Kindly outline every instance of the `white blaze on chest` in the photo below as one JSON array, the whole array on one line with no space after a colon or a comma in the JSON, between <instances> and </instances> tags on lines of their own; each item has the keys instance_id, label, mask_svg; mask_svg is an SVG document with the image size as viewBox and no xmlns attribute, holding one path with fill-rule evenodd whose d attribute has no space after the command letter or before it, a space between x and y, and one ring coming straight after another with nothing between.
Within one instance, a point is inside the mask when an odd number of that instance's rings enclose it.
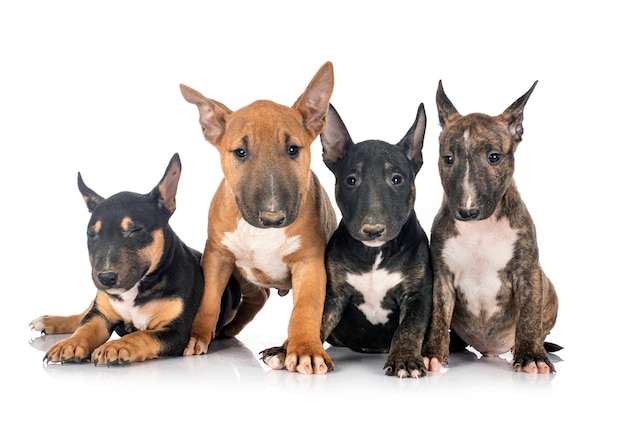
<instances>
[{"instance_id":1,"label":"white blaze on chest","mask_svg":"<svg viewBox=\"0 0 626 425\"><path fill-rule=\"evenodd\" d=\"M379 267L382 260L382 253L379 253L373 266L371 271L363 274L354 274L348 273L346 278L347 282L363 295L364 301L358 308L363 312L369 322L373 324L385 324L388 320L388 316L393 311L382 308L382 301L389 290L401 282L403 277L401 272L390 272Z\"/></svg>"},{"instance_id":2,"label":"white blaze on chest","mask_svg":"<svg viewBox=\"0 0 626 425\"><path fill-rule=\"evenodd\" d=\"M111 298L111 305L116 312L123 318L124 322L133 324L133 326L139 330L146 330L148 326L148 323L151 317L145 314L142 314L141 309L135 306L135 300L138 294L138 290L139 282L132 287L132 288L125 292L117 294L122 299Z\"/></svg>"},{"instance_id":3,"label":"white blaze on chest","mask_svg":"<svg viewBox=\"0 0 626 425\"><path fill-rule=\"evenodd\" d=\"M300 247L300 236L288 237L284 228L257 228L247 223L244 219L240 219L236 229L232 232L226 232L221 242L234 254L236 265L246 273L246 278L256 284L263 285L264 283L255 280L253 269L258 269L273 280L280 281L289 277L289 268L283 260L284 257L297 251Z\"/></svg>"},{"instance_id":4,"label":"white blaze on chest","mask_svg":"<svg viewBox=\"0 0 626 425\"><path fill-rule=\"evenodd\" d=\"M471 313L477 316L485 312L488 317L498 310L497 297L502 285L511 283L501 281L499 272L504 269L513 255L514 244L517 240L517 231L511 227L507 219L496 220L494 216L480 221L455 222L459 235L446 241L443 250L443 258L450 270L454 275L454 287L463 293L468 303L467 307Z\"/></svg>"}]
</instances>

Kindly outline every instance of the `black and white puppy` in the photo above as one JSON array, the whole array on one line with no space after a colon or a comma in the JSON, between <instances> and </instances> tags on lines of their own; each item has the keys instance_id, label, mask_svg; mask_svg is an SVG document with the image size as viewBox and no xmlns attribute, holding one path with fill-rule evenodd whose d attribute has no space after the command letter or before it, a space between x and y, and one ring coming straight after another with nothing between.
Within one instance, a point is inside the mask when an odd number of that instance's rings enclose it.
<instances>
[{"instance_id":1,"label":"black and white puppy","mask_svg":"<svg viewBox=\"0 0 626 425\"><path fill-rule=\"evenodd\" d=\"M416 194L414 180L422 165L422 149L426 125L424 105L420 104L414 123L400 142L394 145L380 140L368 140L355 144L334 107L330 105L326 126L321 135L324 162L336 177L335 195L342 218L327 247L326 262L328 282L320 337L332 345L346 347L359 352L389 352L384 368L385 375L404 377L422 377L427 371L421 354L422 344L432 310L432 275L428 239L417 218L414 208Z\"/></svg>"}]
</instances>

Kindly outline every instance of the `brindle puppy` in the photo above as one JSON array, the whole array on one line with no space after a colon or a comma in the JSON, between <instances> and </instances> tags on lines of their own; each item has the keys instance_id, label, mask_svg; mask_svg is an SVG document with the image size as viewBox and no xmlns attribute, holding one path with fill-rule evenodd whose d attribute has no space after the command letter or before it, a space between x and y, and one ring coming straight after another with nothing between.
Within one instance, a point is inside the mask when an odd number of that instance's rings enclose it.
<instances>
[{"instance_id":1,"label":"brindle puppy","mask_svg":"<svg viewBox=\"0 0 626 425\"><path fill-rule=\"evenodd\" d=\"M461 115L447 97L440 82L436 96L439 118L442 129L439 139L439 171L444 191L443 203L432 225L431 248L434 276L434 300L432 321L423 349L425 361L431 371L439 370L441 364L447 362L451 335L460 337L463 346L470 345L484 355L495 356L510 351L514 354L512 366L514 370L532 373L547 373L555 371L544 346L544 339L553 327L557 318L558 300L554 287L540 267L535 229L532 219L521 198L513 179L514 153L522 138L523 109L536 84L501 114L496 117L478 113ZM553 344L548 348L553 351L560 348Z\"/></svg>"}]
</instances>

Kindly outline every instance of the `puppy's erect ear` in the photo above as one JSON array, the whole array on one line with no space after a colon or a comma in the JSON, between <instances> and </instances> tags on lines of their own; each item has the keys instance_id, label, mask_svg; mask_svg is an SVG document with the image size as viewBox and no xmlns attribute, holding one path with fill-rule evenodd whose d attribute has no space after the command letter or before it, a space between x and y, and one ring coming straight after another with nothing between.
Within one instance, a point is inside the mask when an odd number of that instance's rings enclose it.
<instances>
[{"instance_id":1,"label":"puppy's erect ear","mask_svg":"<svg viewBox=\"0 0 626 425\"><path fill-rule=\"evenodd\" d=\"M326 120L326 125L320 134L320 138L323 149L323 160L327 167L332 171L335 167L337 162L343 158L350 147L354 144L349 134L347 129L333 105L329 103L329 108Z\"/></svg>"},{"instance_id":2,"label":"puppy's erect ear","mask_svg":"<svg viewBox=\"0 0 626 425\"><path fill-rule=\"evenodd\" d=\"M412 163L415 174L417 174L421 168L423 163L423 158L422 151L426 128L426 117L424 105L421 103L418 108L417 114L413 124L404 137L398 144L402 149L406 156Z\"/></svg>"},{"instance_id":3,"label":"puppy's erect ear","mask_svg":"<svg viewBox=\"0 0 626 425\"><path fill-rule=\"evenodd\" d=\"M78 178L77 176L78 186L79 190L82 195L83 199L87 206L89 212L92 213L94 210L105 198L104 198L86 186L83 180L80 172L78 172Z\"/></svg>"},{"instance_id":4,"label":"puppy's erect ear","mask_svg":"<svg viewBox=\"0 0 626 425\"><path fill-rule=\"evenodd\" d=\"M293 106L293 109L297 110L303 117L304 126L311 135L315 137L319 134L324 127L330 99L334 85L334 76L333 67L331 62L326 62L318 71L309 84L306 89L296 101Z\"/></svg>"},{"instance_id":5,"label":"puppy's erect ear","mask_svg":"<svg viewBox=\"0 0 626 425\"><path fill-rule=\"evenodd\" d=\"M501 119L508 123L509 132L515 141L519 143L522 139L523 131L522 121L523 123L523 110L538 81L536 80L529 90L506 109L499 117Z\"/></svg>"},{"instance_id":6,"label":"puppy's erect ear","mask_svg":"<svg viewBox=\"0 0 626 425\"><path fill-rule=\"evenodd\" d=\"M176 206L176 194L181 172L181 161L177 152L171 159L166 170L164 175L158 185L152 190L151 195L157 199L160 207L164 209L170 213L174 213Z\"/></svg>"},{"instance_id":7,"label":"puppy's erect ear","mask_svg":"<svg viewBox=\"0 0 626 425\"><path fill-rule=\"evenodd\" d=\"M442 128L444 128L453 120L460 116L457 110L447 96L444 91L443 86L440 79L438 86L436 97L436 105L437 105L439 121Z\"/></svg>"},{"instance_id":8,"label":"puppy's erect ear","mask_svg":"<svg viewBox=\"0 0 626 425\"><path fill-rule=\"evenodd\" d=\"M180 84L181 93L187 102L197 105L199 112L199 120L205 139L214 145L218 142L224 132L225 122L225 117L233 112L221 103L205 97L199 92L183 84Z\"/></svg>"}]
</instances>

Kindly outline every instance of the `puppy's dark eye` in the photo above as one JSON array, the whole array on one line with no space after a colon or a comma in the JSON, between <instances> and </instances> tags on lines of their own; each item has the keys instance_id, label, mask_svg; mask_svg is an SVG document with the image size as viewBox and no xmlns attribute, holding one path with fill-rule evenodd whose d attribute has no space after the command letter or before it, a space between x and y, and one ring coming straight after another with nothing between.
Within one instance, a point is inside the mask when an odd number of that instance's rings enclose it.
<instances>
[{"instance_id":1,"label":"puppy's dark eye","mask_svg":"<svg viewBox=\"0 0 626 425\"><path fill-rule=\"evenodd\" d=\"M88 238L92 239L96 237L97 235L97 234L93 228L89 228L87 231L87 234Z\"/></svg>"},{"instance_id":2,"label":"puppy's dark eye","mask_svg":"<svg viewBox=\"0 0 626 425\"><path fill-rule=\"evenodd\" d=\"M394 185L400 185L398 184L402 183L403 179L401 175L395 174L397 175L393 175L391 179L391 183Z\"/></svg>"},{"instance_id":3,"label":"puppy's dark eye","mask_svg":"<svg viewBox=\"0 0 626 425\"><path fill-rule=\"evenodd\" d=\"M144 229L143 227L139 226L133 226L124 232L124 235L127 237L133 237L139 235Z\"/></svg>"},{"instance_id":4,"label":"puppy's dark eye","mask_svg":"<svg viewBox=\"0 0 626 425\"><path fill-rule=\"evenodd\" d=\"M451 155L444 155L442 159L444 163L444 164L448 165L452 165L454 162L454 157Z\"/></svg>"},{"instance_id":5,"label":"puppy's dark eye","mask_svg":"<svg viewBox=\"0 0 626 425\"><path fill-rule=\"evenodd\" d=\"M238 149L233 150L234 155L239 159L245 159L247 156L247 152L246 150L242 148L238 148Z\"/></svg>"},{"instance_id":6,"label":"puppy's dark eye","mask_svg":"<svg viewBox=\"0 0 626 425\"><path fill-rule=\"evenodd\" d=\"M294 158L298 155L300 149L298 146L292 145L288 147L287 150L288 155Z\"/></svg>"},{"instance_id":7,"label":"puppy's dark eye","mask_svg":"<svg viewBox=\"0 0 626 425\"><path fill-rule=\"evenodd\" d=\"M346 179L346 184L350 186L355 186L356 184L356 178L353 176L348 176Z\"/></svg>"},{"instance_id":8,"label":"puppy's dark eye","mask_svg":"<svg viewBox=\"0 0 626 425\"><path fill-rule=\"evenodd\" d=\"M498 153L491 153L488 157L488 159L489 163L493 164L499 162L501 158L502 155Z\"/></svg>"}]
</instances>

